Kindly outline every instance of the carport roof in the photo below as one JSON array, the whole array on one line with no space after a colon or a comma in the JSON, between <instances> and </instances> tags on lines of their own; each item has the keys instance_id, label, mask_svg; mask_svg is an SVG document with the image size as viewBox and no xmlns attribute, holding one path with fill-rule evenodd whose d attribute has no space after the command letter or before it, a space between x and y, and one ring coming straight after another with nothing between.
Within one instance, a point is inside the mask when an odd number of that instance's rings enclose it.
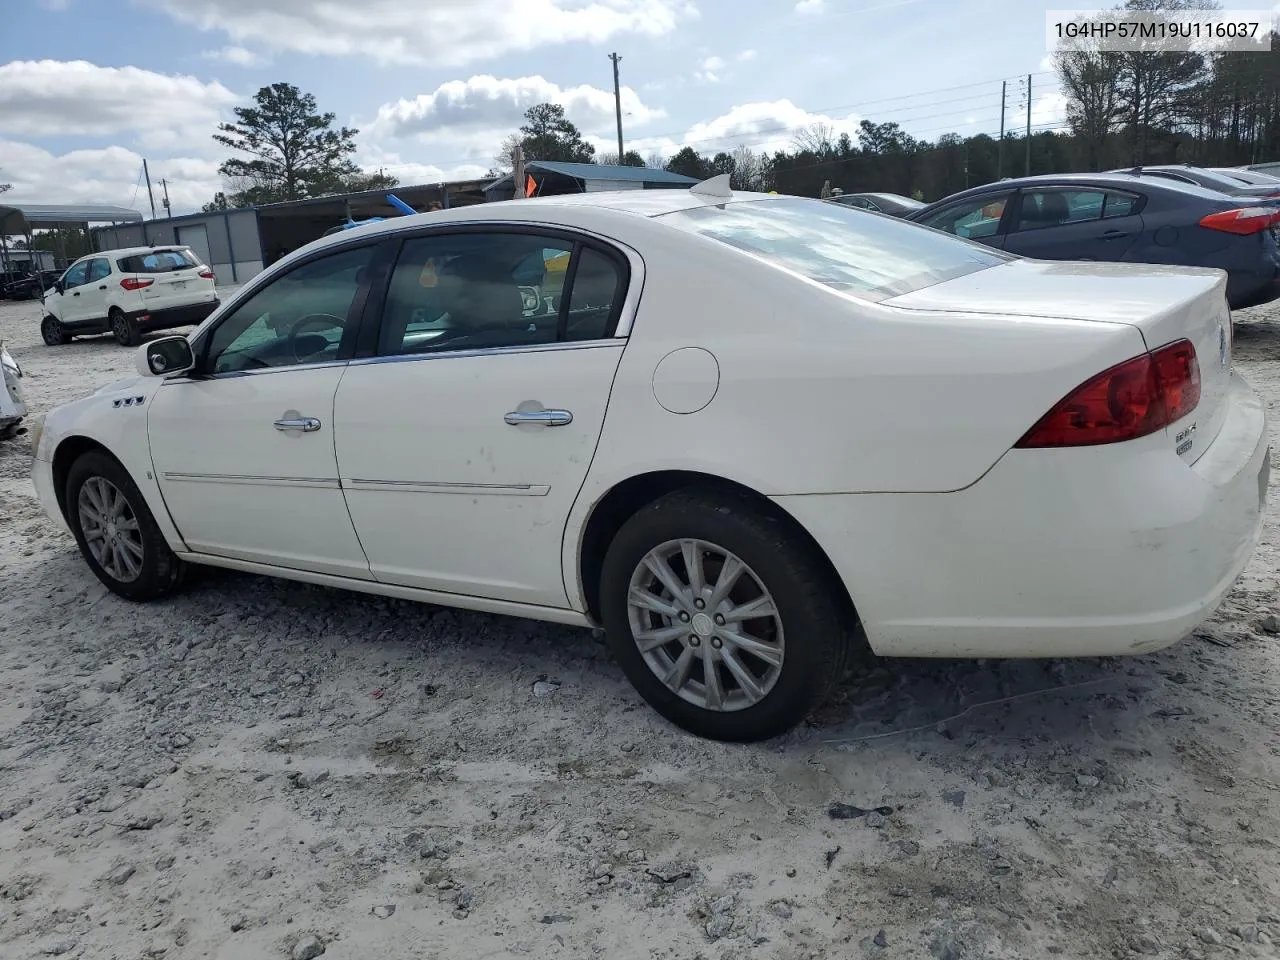
<instances>
[{"instance_id":1,"label":"carport roof","mask_svg":"<svg viewBox=\"0 0 1280 960\"><path fill-rule=\"evenodd\" d=\"M25 203L5 205L0 204L0 235L26 234L34 227L70 226L91 223L141 222L143 217L140 211L113 205L67 205Z\"/></svg>"}]
</instances>

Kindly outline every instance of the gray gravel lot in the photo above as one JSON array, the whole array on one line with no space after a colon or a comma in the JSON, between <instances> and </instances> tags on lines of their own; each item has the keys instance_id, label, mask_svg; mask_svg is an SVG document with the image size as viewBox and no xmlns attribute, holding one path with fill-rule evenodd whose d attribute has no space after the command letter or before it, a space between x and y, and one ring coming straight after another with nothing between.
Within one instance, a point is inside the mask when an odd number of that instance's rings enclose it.
<instances>
[{"instance_id":1,"label":"gray gravel lot","mask_svg":"<svg viewBox=\"0 0 1280 960\"><path fill-rule=\"evenodd\" d=\"M780 741L749 747L697 742L659 720L638 698L590 632L212 571L170 602L138 607L109 595L39 509L30 486L27 437L0 446L0 957L114 958L646 958L1072 958L1280 956L1280 648L1263 621L1277 611L1277 496L1273 486L1264 544L1215 621L1173 648L1144 658L1037 662L886 662L847 685L817 719ZM37 304L0 304L0 335L23 366L32 415L132 372L132 352L103 337L52 349L39 344ZM1274 433L1280 423L1280 306L1241 313L1237 365L1267 398Z\"/></svg>"}]
</instances>

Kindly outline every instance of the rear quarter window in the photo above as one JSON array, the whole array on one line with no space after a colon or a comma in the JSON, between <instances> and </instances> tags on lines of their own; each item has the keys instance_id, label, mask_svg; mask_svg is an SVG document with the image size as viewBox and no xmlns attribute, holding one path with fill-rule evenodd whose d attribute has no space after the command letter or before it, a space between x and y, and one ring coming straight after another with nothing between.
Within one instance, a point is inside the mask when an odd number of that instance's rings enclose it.
<instances>
[{"instance_id":1,"label":"rear quarter window","mask_svg":"<svg viewBox=\"0 0 1280 960\"><path fill-rule=\"evenodd\" d=\"M765 260L774 266L867 300L882 300L1007 262L1015 258L1000 251L905 221L818 200L786 197L777 199L741 201L674 212L658 218L669 225L716 240Z\"/></svg>"},{"instance_id":2,"label":"rear quarter window","mask_svg":"<svg viewBox=\"0 0 1280 960\"><path fill-rule=\"evenodd\" d=\"M131 255L117 260L117 265L121 272L139 274L171 272L177 270L188 269L199 265L198 261L185 250L162 250L144 254Z\"/></svg>"}]
</instances>

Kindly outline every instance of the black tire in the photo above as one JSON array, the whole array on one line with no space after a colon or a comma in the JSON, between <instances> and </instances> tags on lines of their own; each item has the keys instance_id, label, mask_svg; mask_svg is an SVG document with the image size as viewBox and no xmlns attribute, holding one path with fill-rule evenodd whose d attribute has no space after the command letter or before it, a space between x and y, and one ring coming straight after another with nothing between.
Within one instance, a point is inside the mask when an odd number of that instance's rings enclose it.
<instances>
[{"instance_id":1,"label":"black tire","mask_svg":"<svg viewBox=\"0 0 1280 960\"><path fill-rule=\"evenodd\" d=\"M112 307L108 316L112 333L120 345L129 347L138 345L141 341L141 331L136 321L128 316L117 307Z\"/></svg>"},{"instance_id":2,"label":"black tire","mask_svg":"<svg viewBox=\"0 0 1280 960\"><path fill-rule=\"evenodd\" d=\"M174 592L184 579L185 565L171 550L137 486L121 464L103 452L91 451L83 454L72 464L66 481L64 507L67 521L85 560L98 579L114 593L132 601L147 601L162 598ZM103 567L89 548L78 507L81 492L87 482L97 479L104 480L122 494L137 525L142 553L138 575L128 580L119 578Z\"/></svg>"},{"instance_id":3,"label":"black tire","mask_svg":"<svg viewBox=\"0 0 1280 960\"><path fill-rule=\"evenodd\" d=\"M41 333L44 343L48 346L64 345L71 342L71 336L57 319L51 315L45 315L41 325Z\"/></svg>"},{"instance_id":4,"label":"black tire","mask_svg":"<svg viewBox=\"0 0 1280 960\"><path fill-rule=\"evenodd\" d=\"M842 676L856 623L830 571L811 545L787 520L734 491L695 489L674 492L641 509L624 524L609 547L602 567L600 597L601 612L608 640L622 668L639 693L665 718L697 736L729 742L753 742L785 733L826 700ZM659 679L637 646L628 612L628 599L633 574L649 552L670 541L696 539L731 552L745 564L771 596L781 624L785 647L779 675L761 699L740 709L719 711L687 701Z\"/></svg>"}]
</instances>

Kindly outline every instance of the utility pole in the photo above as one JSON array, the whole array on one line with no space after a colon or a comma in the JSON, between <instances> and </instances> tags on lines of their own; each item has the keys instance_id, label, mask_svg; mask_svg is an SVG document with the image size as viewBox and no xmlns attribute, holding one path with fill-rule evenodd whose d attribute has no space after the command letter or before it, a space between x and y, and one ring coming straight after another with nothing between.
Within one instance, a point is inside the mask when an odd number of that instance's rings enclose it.
<instances>
[{"instance_id":1,"label":"utility pole","mask_svg":"<svg viewBox=\"0 0 1280 960\"><path fill-rule=\"evenodd\" d=\"M1032 75L1028 73L1027 80L1026 136L1025 139L1025 176L1031 176L1031 125L1032 103Z\"/></svg>"},{"instance_id":2,"label":"utility pole","mask_svg":"<svg viewBox=\"0 0 1280 960\"><path fill-rule=\"evenodd\" d=\"M166 217L171 219L171 208L170 201L167 190L167 181L163 177L161 181L163 192L163 198L162 202L166 212Z\"/></svg>"},{"instance_id":3,"label":"utility pole","mask_svg":"<svg viewBox=\"0 0 1280 960\"><path fill-rule=\"evenodd\" d=\"M152 219L156 219L156 208L147 162L144 157L143 162L144 176L146 180L150 202L150 206L152 215Z\"/></svg>"},{"instance_id":4,"label":"utility pole","mask_svg":"<svg viewBox=\"0 0 1280 960\"><path fill-rule=\"evenodd\" d=\"M623 162L623 143L622 118L618 64L622 58L616 52L609 54L613 67L617 129L618 162L620 166Z\"/></svg>"},{"instance_id":5,"label":"utility pole","mask_svg":"<svg viewBox=\"0 0 1280 960\"><path fill-rule=\"evenodd\" d=\"M1001 106L1000 131L998 146L997 175L997 180L1003 177L1003 154L1005 134L1005 123L1006 101L1007 81L1002 81Z\"/></svg>"},{"instance_id":6,"label":"utility pole","mask_svg":"<svg viewBox=\"0 0 1280 960\"><path fill-rule=\"evenodd\" d=\"M514 198L526 198L526 184L525 163L522 145L516 144L512 150Z\"/></svg>"}]
</instances>

